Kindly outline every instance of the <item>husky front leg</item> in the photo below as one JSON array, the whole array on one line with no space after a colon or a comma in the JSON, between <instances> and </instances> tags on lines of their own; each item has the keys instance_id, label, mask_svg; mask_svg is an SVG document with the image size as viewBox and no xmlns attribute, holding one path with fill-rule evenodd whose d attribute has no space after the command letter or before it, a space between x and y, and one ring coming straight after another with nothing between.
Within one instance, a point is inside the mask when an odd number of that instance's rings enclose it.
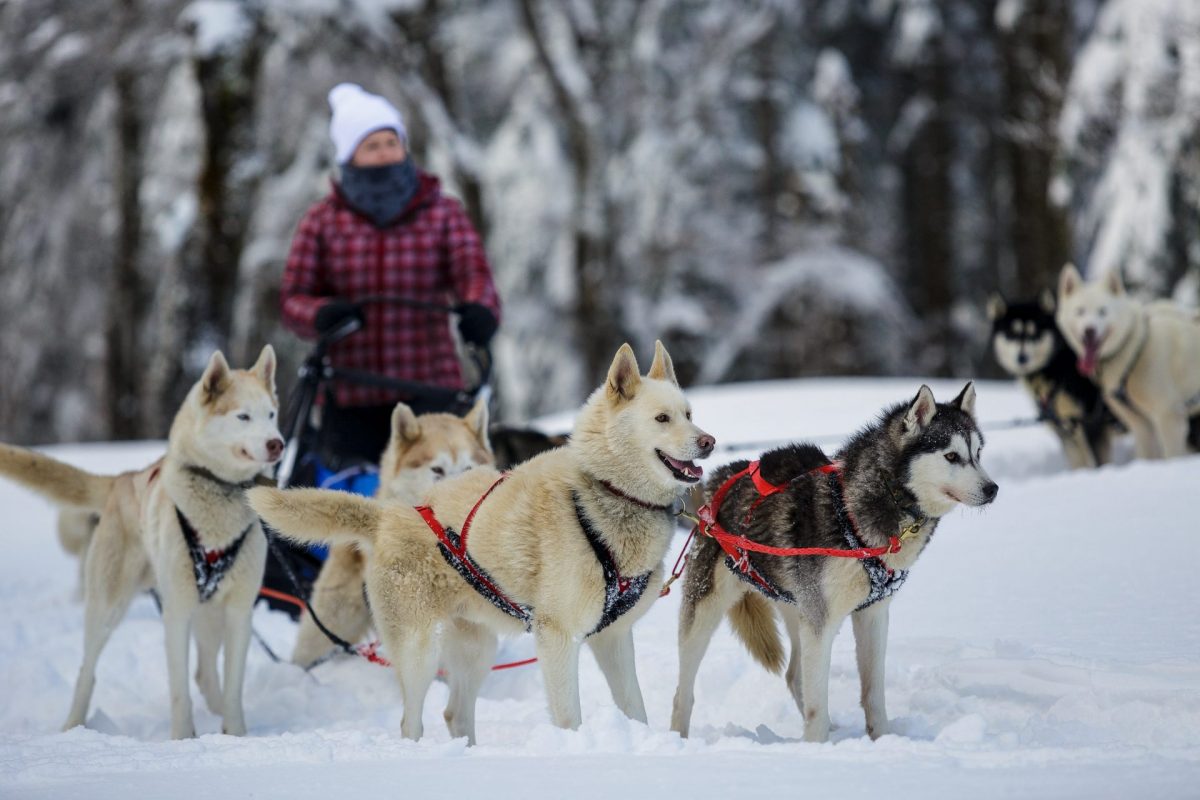
<instances>
[{"instance_id":1,"label":"husky front leg","mask_svg":"<svg viewBox=\"0 0 1200 800\"><path fill-rule=\"evenodd\" d=\"M828 686L832 644L838 627L825 618L819 628L814 628L809 620L802 620L799 629L801 645L800 664L803 704L802 709L804 720L804 740L810 742L824 742L828 740L830 725L828 706Z\"/></svg>"},{"instance_id":2,"label":"husky front leg","mask_svg":"<svg viewBox=\"0 0 1200 800\"><path fill-rule=\"evenodd\" d=\"M582 723L579 693L578 674L579 640L569 634L553 623L542 619L535 619L533 630L538 661L541 667L552 722L561 728L577 729Z\"/></svg>"},{"instance_id":3,"label":"husky front leg","mask_svg":"<svg viewBox=\"0 0 1200 800\"><path fill-rule=\"evenodd\" d=\"M171 598L169 594L163 598L163 617L170 698L171 720L171 739L191 738L195 736L188 670L192 617L196 605Z\"/></svg>"},{"instance_id":4,"label":"husky front leg","mask_svg":"<svg viewBox=\"0 0 1200 800\"><path fill-rule=\"evenodd\" d=\"M253 597L249 607L231 601L224 607L224 670L222 732L229 735L243 736L246 732L243 702L243 692L245 668L252 631L251 623Z\"/></svg>"},{"instance_id":5,"label":"husky front leg","mask_svg":"<svg viewBox=\"0 0 1200 800\"><path fill-rule=\"evenodd\" d=\"M856 654L861 686L861 701L865 714L867 732L871 739L877 739L889 732L885 701L885 663L890 599L885 599L852 614L852 620L856 646Z\"/></svg>"},{"instance_id":6,"label":"husky front leg","mask_svg":"<svg viewBox=\"0 0 1200 800\"><path fill-rule=\"evenodd\" d=\"M615 703L626 716L643 723L648 721L636 672L632 625L623 625L618 628L613 626L590 637L587 641L608 684Z\"/></svg>"},{"instance_id":7,"label":"husky front leg","mask_svg":"<svg viewBox=\"0 0 1200 800\"><path fill-rule=\"evenodd\" d=\"M224 621L220 608L206 604L197 608L194 618L194 636L197 647L197 664L195 679L209 710L215 714L223 714L224 702L217 667L217 660L224 633Z\"/></svg>"}]
</instances>

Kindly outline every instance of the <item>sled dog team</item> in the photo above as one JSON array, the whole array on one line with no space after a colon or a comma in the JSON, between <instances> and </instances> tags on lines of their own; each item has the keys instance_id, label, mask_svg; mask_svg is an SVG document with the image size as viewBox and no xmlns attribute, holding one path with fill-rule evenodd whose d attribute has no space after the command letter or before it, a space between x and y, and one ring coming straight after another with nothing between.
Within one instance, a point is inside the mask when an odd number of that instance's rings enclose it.
<instances>
[{"instance_id":1,"label":"sled dog team","mask_svg":"<svg viewBox=\"0 0 1200 800\"><path fill-rule=\"evenodd\" d=\"M274 352L268 345L250 370L235 370L216 352L175 418L164 457L140 471L100 477L25 449L0 444L0 472L70 510L59 522L83 549L84 653L66 728L86 722L99 654L136 593L153 587L163 608L173 738L194 736L188 674L190 639L197 641L196 683L227 734L245 734L242 687L253 610L268 549L262 522L294 540L334 544L313 592L313 606L331 629L352 641L374 626L392 661L403 696L402 733L420 739L425 695L440 669L450 688L445 720L452 735L475 742L475 704L503 633L532 632L552 720L567 729L581 725L577 661L582 644L591 648L618 707L633 720L647 719L635 665L632 629L663 586L663 560L676 527L677 499L704 476L696 461L712 454L716 440L695 424L666 349L659 343L644 376L628 344L616 352L605 381L585 402L567 443L502 473L493 468L483 404L462 419L439 413L417 417L403 404L396 407L376 498L318 489L275 490L262 475L280 458ZM684 576L679 626L679 674L670 727L685 737L689 731L697 672L714 631L724 617L755 659L772 672L784 671L785 653L775 621L782 621L790 646L784 678L803 717L805 741L829 738L828 684L832 640L846 617L852 618L867 731L873 739L888 732L884 671L889 607L943 516L959 505L986 506L998 492L980 463L984 440L976 421L974 386L969 382L953 401L937 402L928 387L889 408L830 457L811 444L789 445L718 469L704 487L699 529ZM1200 325L1181 311L1135 305L1113 281L1085 285L1071 267L1063 273L1058 312L1063 336L1109 397L1125 402L1119 418L1134 433L1139 455L1178 454L1200 399ZM292 660L311 664L329 645L306 617Z\"/></svg>"}]
</instances>

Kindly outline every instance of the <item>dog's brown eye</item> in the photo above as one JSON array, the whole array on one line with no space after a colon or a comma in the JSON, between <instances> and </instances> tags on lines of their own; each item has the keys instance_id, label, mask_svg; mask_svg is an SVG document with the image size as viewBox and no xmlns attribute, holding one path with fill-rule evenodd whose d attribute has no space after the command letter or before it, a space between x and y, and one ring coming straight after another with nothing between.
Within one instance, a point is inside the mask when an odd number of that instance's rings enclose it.
<instances>
[{"instance_id":1,"label":"dog's brown eye","mask_svg":"<svg viewBox=\"0 0 1200 800\"><path fill-rule=\"evenodd\" d=\"M660 423L666 423L670 422L670 416L664 413L656 416L656 421Z\"/></svg>"},{"instance_id":2,"label":"dog's brown eye","mask_svg":"<svg viewBox=\"0 0 1200 800\"><path fill-rule=\"evenodd\" d=\"M438 466L432 467L432 472L437 476L442 478L445 474L445 468Z\"/></svg>"},{"instance_id":3,"label":"dog's brown eye","mask_svg":"<svg viewBox=\"0 0 1200 800\"><path fill-rule=\"evenodd\" d=\"M685 418L689 421L691 421L692 417L692 413L690 410L685 413Z\"/></svg>"},{"instance_id":4,"label":"dog's brown eye","mask_svg":"<svg viewBox=\"0 0 1200 800\"><path fill-rule=\"evenodd\" d=\"M945 458L948 462L953 463L958 463L960 459L959 455L954 452L950 452L945 454Z\"/></svg>"},{"instance_id":5,"label":"dog's brown eye","mask_svg":"<svg viewBox=\"0 0 1200 800\"><path fill-rule=\"evenodd\" d=\"M241 421L246 422L250 421L250 415L245 413L241 413L237 415L237 419Z\"/></svg>"}]
</instances>

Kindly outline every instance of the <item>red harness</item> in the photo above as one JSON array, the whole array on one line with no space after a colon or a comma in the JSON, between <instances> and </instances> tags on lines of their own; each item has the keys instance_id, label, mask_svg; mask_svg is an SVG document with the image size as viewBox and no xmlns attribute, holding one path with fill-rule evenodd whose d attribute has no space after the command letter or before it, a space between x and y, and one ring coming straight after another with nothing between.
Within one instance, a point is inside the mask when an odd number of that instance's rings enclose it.
<instances>
[{"instance_id":1,"label":"red harness","mask_svg":"<svg viewBox=\"0 0 1200 800\"><path fill-rule=\"evenodd\" d=\"M901 548L899 536L890 537L888 545L882 547L845 549L812 547L802 548L779 548L759 543L731 533L717 522L718 511L726 496L736 482L745 476L749 475L759 495L743 519L743 526L748 523L757 507L768 497L785 490L788 484L780 485L771 484L759 473L759 460L749 462L746 468L733 475L720 486L710 502L699 509L697 527L700 533L714 538L743 573L749 572L750 566L747 551L779 556L824 556L845 558L866 559L899 552ZM841 467L837 464L828 464L815 469L799 477L814 473L835 474L841 477Z\"/></svg>"},{"instance_id":2,"label":"red harness","mask_svg":"<svg viewBox=\"0 0 1200 800\"><path fill-rule=\"evenodd\" d=\"M508 598L483 570L479 568L467 554L468 536L473 519L478 509L491 493L508 477L510 473L503 473L479 499L468 514L457 537L457 543L450 537L442 524L438 521L432 508L424 505L415 507L439 541L456 559L455 567L460 570L465 569L477 584L487 589L498 602L504 606L502 610L529 625L530 619L530 610Z\"/></svg>"}]
</instances>

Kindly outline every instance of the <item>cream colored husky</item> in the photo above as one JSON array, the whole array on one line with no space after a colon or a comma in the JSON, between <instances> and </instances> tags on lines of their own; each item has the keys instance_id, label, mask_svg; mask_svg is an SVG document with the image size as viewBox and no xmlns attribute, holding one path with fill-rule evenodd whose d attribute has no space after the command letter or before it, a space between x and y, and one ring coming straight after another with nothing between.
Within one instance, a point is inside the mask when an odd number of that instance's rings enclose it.
<instances>
[{"instance_id":1,"label":"cream colored husky","mask_svg":"<svg viewBox=\"0 0 1200 800\"><path fill-rule=\"evenodd\" d=\"M475 466L491 464L493 459L488 437L488 416L486 403L481 399L465 418L445 413L433 413L416 416L407 405L400 402L393 411L391 436L381 459L377 497L412 505L417 505L435 483L460 474ZM346 641L355 642L367 634L371 624L370 611L364 596L365 560L364 553L351 543L332 547L313 588L310 604L323 625ZM306 613L301 619L292 661L302 666L309 666L331 650L332 642Z\"/></svg>"},{"instance_id":2,"label":"cream colored husky","mask_svg":"<svg viewBox=\"0 0 1200 800\"><path fill-rule=\"evenodd\" d=\"M397 671L404 701L402 733L412 739L421 737L424 698L441 662L446 666L451 693L444 715L452 735L475 740L475 698L495 654L498 633L532 630L554 724L574 729L582 722L577 678L580 644L589 643L620 709L635 720L647 720L635 669L632 626L658 596L664 555L674 529L671 509L683 489L699 480L703 472L692 460L710 455L715 439L695 426L666 351L659 342L648 375L642 377L630 346L622 346L611 364L605 384L593 393L580 413L568 444L516 467L500 484L495 469L481 467L433 486L425 500L450 545L441 543L419 511L401 503L384 503L335 491L251 489L249 502L267 523L297 540L355 542L368 549L367 589L377 628Z\"/></svg>"},{"instance_id":3,"label":"cream colored husky","mask_svg":"<svg viewBox=\"0 0 1200 800\"><path fill-rule=\"evenodd\" d=\"M1200 315L1165 301L1142 303L1127 293L1118 274L1110 272L1094 282L1085 283L1076 268L1068 263L1060 273L1057 322L1072 349L1078 354L1078 370L1098 383L1112 411L1133 434L1138 458L1176 457L1188 453L1189 429L1196 431L1200 417Z\"/></svg>"},{"instance_id":4,"label":"cream colored husky","mask_svg":"<svg viewBox=\"0 0 1200 800\"><path fill-rule=\"evenodd\" d=\"M95 682L95 670L101 651L136 593L154 587L162 604L170 690L172 738L195 736L188 679L189 639L194 630L198 653L196 680L210 710L223 716L223 732L242 736L246 731L242 700L243 675L251 631L251 612L262 581L267 546L259 520L245 502L244 492L268 466L279 459L283 445L276 422L275 353L268 344L250 371L231 370L220 351L213 354L201 379L192 387L170 430L166 456L143 470L113 476L94 475L33 451L0 444L0 473L64 506L101 513L85 554L85 614L83 659L65 729L85 723ZM217 675L217 653L224 648L223 682Z\"/></svg>"}]
</instances>

